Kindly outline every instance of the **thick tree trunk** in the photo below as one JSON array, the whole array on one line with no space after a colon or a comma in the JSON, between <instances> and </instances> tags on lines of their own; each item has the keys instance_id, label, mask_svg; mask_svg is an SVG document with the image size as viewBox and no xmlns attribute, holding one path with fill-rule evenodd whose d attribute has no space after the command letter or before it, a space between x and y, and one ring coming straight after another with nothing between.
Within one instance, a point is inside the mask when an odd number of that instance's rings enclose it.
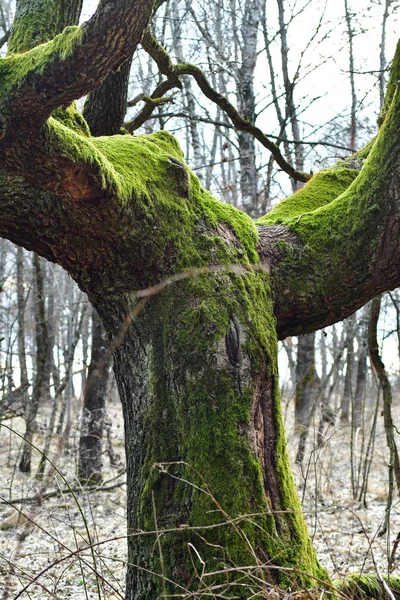
<instances>
[{"instance_id":1,"label":"thick tree trunk","mask_svg":"<svg viewBox=\"0 0 400 600\"><path fill-rule=\"evenodd\" d=\"M271 303L265 275L249 273L244 277L227 273L203 273L166 289L149 301L114 350L115 370L125 418L128 483L128 537L129 553L126 599L156 598L164 590L171 594L208 585L220 596L248 598L250 590L278 582L288 581L287 573L275 569L278 565L298 568L295 581L316 585L312 576L324 577L310 544L289 467L280 408L276 362L277 346ZM111 307L107 304L97 308L109 319ZM163 532L159 540L162 549L157 552L157 529ZM202 560L206 575L200 580ZM151 534L137 534L138 530L155 532Z\"/></svg>"},{"instance_id":2,"label":"thick tree trunk","mask_svg":"<svg viewBox=\"0 0 400 600\"><path fill-rule=\"evenodd\" d=\"M0 234L63 265L89 295L111 339L117 380L124 409L128 474L129 563L127 581L127 599L144 600L188 588L217 596L246 598L276 582L293 587L315 584L314 576L325 578L312 549L289 468L279 402L277 375L277 337L308 332L342 319L381 290L400 285L399 208L400 167L399 158L400 99L396 91L400 70L400 47L395 58L382 117L383 125L374 146L314 177L310 183L255 224L247 215L214 200L182 162L182 154L175 140L164 131L147 136L92 137L73 107L50 114L92 89L131 55L148 22L152 6L147 0L101 0L95 16L82 28L70 28L48 43L0 61L0 160L6 173L0 175ZM53 3L47 3L49 22L58 15ZM19 35L18 22L11 37L17 51Z\"/></svg>"}]
</instances>

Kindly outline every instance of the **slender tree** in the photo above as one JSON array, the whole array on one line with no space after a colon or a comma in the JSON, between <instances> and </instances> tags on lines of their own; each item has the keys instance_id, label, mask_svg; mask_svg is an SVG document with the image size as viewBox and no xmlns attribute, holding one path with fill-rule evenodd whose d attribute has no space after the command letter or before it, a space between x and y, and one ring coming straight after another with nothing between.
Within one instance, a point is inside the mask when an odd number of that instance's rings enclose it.
<instances>
[{"instance_id":1,"label":"slender tree","mask_svg":"<svg viewBox=\"0 0 400 600\"><path fill-rule=\"evenodd\" d=\"M78 477L81 482L92 484L102 482L102 454L103 446L102 441L106 407L105 405L111 358L106 333L95 310L92 311L92 341L91 360L88 372L88 379L84 391L84 401L79 448L79 454Z\"/></svg>"}]
</instances>

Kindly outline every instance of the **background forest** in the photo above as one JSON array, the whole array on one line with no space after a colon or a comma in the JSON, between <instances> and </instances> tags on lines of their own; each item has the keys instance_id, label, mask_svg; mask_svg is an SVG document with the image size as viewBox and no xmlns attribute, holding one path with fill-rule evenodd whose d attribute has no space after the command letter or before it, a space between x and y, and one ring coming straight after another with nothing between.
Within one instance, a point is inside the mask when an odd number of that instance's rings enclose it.
<instances>
[{"instance_id":1,"label":"background forest","mask_svg":"<svg viewBox=\"0 0 400 600\"><path fill-rule=\"evenodd\" d=\"M360 149L374 135L397 36L400 8L397 0L344 0L340 2L313 0L227 0L209 1L166 0L154 19L157 35L174 63L188 65L185 76L166 84L158 66L144 47L136 52L132 62L125 127L131 134L166 129L178 137L187 161L201 181L222 202L229 203L255 217L266 213L281 199L301 185L282 172L257 131L264 132L278 144L286 160L298 171L315 172ZM60 267L0 239L0 594L2 598L28 597L123 598L125 509L123 423L104 332L86 297ZM280 350L280 375L289 446L300 496L319 557L337 579L351 572L398 573L400 556L400 469L397 448L399 442L400 336L400 295L397 290L371 302L347 320L319 332L284 340ZM5 54L15 6L11 0L0 0L0 53ZM86 1L83 10L83 21L93 13L96 3ZM228 109L215 99L216 90L227 99ZM200 83L205 74L209 87Z\"/></svg>"}]
</instances>

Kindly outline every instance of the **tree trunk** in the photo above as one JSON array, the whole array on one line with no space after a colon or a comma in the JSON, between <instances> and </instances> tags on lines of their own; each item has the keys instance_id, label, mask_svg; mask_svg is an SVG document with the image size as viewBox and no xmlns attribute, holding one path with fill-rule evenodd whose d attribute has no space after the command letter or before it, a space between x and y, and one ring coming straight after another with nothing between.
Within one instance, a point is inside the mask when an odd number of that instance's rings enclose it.
<instances>
[{"instance_id":1,"label":"tree trunk","mask_svg":"<svg viewBox=\"0 0 400 600\"><path fill-rule=\"evenodd\" d=\"M255 123L256 117L256 106L254 86L254 75L257 58L257 48L258 30L262 12L261 3L257 0L247 0L245 4L242 27L241 63L238 73L237 91L239 110L250 122ZM256 154L254 137L246 133L238 132L239 159L240 165L240 185L243 209L250 215L256 218L259 214L258 209Z\"/></svg>"},{"instance_id":2,"label":"tree trunk","mask_svg":"<svg viewBox=\"0 0 400 600\"><path fill-rule=\"evenodd\" d=\"M350 11L348 0L344 0L345 10L345 16L349 45L349 70L351 93L350 131L349 141L352 152L356 152L356 137L357 123L356 118L357 104L357 100L355 82L354 48L354 33L352 21L352 15Z\"/></svg>"},{"instance_id":3,"label":"tree trunk","mask_svg":"<svg viewBox=\"0 0 400 600\"><path fill-rule=\"evenodd\" d=\"M354 353L355 321L355 315L353 315L345 321L346 335L346 347L347 351L346 362L346 368L343 393L341 400L341 423L349 423L350 410L353 405L353 387L354 357Z\"/></svg>"},{"instance_id":4,"label":"tree trunk","mask_svg":"<svg viewBox=\"0 0 400 600\"><path fill-rule=\"evenodd\" d=\"M120 345L114 349L115 371L124 411L127 456L129 552L126 599L154 598L164 590L171 594L208 585L219 595L248 598L251 590L262 586L257 577L269 584L287 581L287 574L271 567L293 565L298 569L297 584L307 581L306 573L323 577L310 544L305 526L299 514L300 506L291 475L285 445L277 376L277 347L273 321L271 300L266 292L264 276L249 273L243 281L231 274L210 274L206 272L167 289L150 301L126 332ZM163 530L160 553L154 551L158 535L136 535L137 530L152 531ZM109 319L111 305L97 306L98 310ZM196 574L201 572L200 556L207 574L202 581Z\"/></svg>"},{"instance_id":5,"label":"tree trunk","mask_svg":"<svg viewBox=\"0 0 400 600\"><path fill-rule=\"evenodd\" d=\"M102 442L105 413L105 403L111 358L105 332L95 310L92 311L92 341L91 360L88 372L88 378L84 394L84 401L79 448L79 456L78 477L80 482L86 484L96 484L102 481Z\"/></svg>"},{"instance_id":6,"label":"tree trunk","mask_svg":"<svg viewBox=\"0 0 400 600\"><path fill-rule=\"evenodd\" d=\"M400 46L395 57L382 116L384 122L373 146L313 177L309 183L255 224L247 215L213 199L184 164L177 141L164 131L146 136L90 137L87 127L70 102L88 92L129 58L147 26L153 5L145 0L100 1L96 14L81 28L69 28L47 43L0 61L0 234L59 263L70 272L96 308L110 338L125 421L128 481L128 547L127 600L144 600L188 589L224 597L246 598L268 592L268 584L295 587L315 585L315 577L328 578L317 561L309 539L288 462L280 408L277 373L277 338L310 332L344 318L382 290L400 285L399 206L400 169L399 158L400 100L396 91L400 70ZM23 10L14 24L12 39L16 51L27 49ZM57 7L46 3L46 25L59 22Z\"/></svg>"},{"instance_id":7,"label":"tree trunk","mask_svg":"<svg viewBox=\"0 0 400 600\"><path fill-rule=\"evenodd\" d=\"M43 271L40 257L35 253L33 257L35 298L36 303L34 307L35 323L36 370L32 393L27 410L25 436L19 466L20 472L30 473L31 469L32 441L39 404L42 397L45 376L48 339L47 322L45 306Z\"/></svg>"},{"instance_id":8,"label":"tree trunk","mask_svg":"<svg viewBox=\"0 0 400 600\"><path fill-rule=\"evenodd\" d=\"M319 385L319 379L316 372L315 363L315 333L311 333L298 337L296 372L295 413L295 429L299 436L298 448L296 455L296 463L302 464L304 457L306 443L309 431L315 411L317 394Z\"/></svg>"}]
</instances>

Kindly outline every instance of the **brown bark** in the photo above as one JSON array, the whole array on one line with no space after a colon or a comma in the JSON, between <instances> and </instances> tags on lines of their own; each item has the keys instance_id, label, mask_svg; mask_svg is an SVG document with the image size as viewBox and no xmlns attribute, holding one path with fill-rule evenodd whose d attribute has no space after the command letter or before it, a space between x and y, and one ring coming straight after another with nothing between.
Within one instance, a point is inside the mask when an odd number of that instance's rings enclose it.
<instances>
[{"instance_id":1,"label":"brown bark","mask_svg":"<svg viewBox=\"0 0 400 600\"><path fill-rule=\"evenodd\" d=\"M81 97L99 85L111 71L115 70L129 58L140 41L143 31L147 24L152 12L153 0L139 0L133 3L129 0L100 0L95 14L81 27L82 37L77 39L73 51L65 56L59 56L54 52L55 60L47 62L43 67L40 74L34 72L38 68L34 61L20 87L7 95L8 111L0 113L7 128L2 137L13 138L25 127L20 118L29 118L30 128L40 127L53 110L60 106L67 106L75 99ZM52 36L60 31L59 6L43 3L48 23L52 23ZM14 44L12 31L10 43L14 52L24 51L27 47L26 40ZM39 33L34 40L34 45L48 40ZM18 13L14 23L15 31L19 24ZM36 15L38 10L35 3L31 11ZM21 0L20 5L25 10L26 0Z\"/></svg>"},{"instance_id":2,"label":"brown bark","mask_svg":"<svg viewBox=\"0 0 400 600\"><path fill-rule=\"evenodd\" d=\"M259 241L250 217L212 199L185 168L176 145L165 132L145 137L87 138L87 134L65 132L64 142L52 132L52 120L39 131L35 129L51 108L94 86L132 51L147 21L146 5L114 0L104 0L83 32L83 41L62 62L57 54L14 90L12 79L0 80L0 105L8 107L15 133L28 132L27 138L5 132L0 150L6 175L0 177L0 233L64 265L89 296L110 336L126 429L129 551L127 599L155 598L163 592L161 582L150 573L167 570L167 593L181 592L180 584L192 592L203 582L196 580L191 556L185 552L190 541L215 572L209 584L217 594L226 595L244 572L232 573L225 565L249 566L266 592L265 582L283 582L278 566L290 566L291 587L308 586L314 577L325 577L312 550L289 469L278 391L276 334L307 332L344 317L379 290L399 283L399 142L400 102L395 95L386 120L364 166L365 156L346 162L346 168L325 172L259 223ZM154 555L155 530L173 528L162 539L162 557ZM25 116L40 104L38 119L28 127ZM13 172L19 172L40 188L40 192ZM188 67L206 88L201 71ZM20 65L22 53L6 64ZM75 60L84 52L86 61L81 67ZM249 598L245 585L236 594ZM18 104L20 91L25 93L23 108ZM68 154L71 143L79 156ZM395 68L390 89L399 76ZM242 516L247 514L261 515L249 520ZM144 529L148 535L133 535ZM360 169L356 185L351 184Z\"/></svg>"}]
</instances>

